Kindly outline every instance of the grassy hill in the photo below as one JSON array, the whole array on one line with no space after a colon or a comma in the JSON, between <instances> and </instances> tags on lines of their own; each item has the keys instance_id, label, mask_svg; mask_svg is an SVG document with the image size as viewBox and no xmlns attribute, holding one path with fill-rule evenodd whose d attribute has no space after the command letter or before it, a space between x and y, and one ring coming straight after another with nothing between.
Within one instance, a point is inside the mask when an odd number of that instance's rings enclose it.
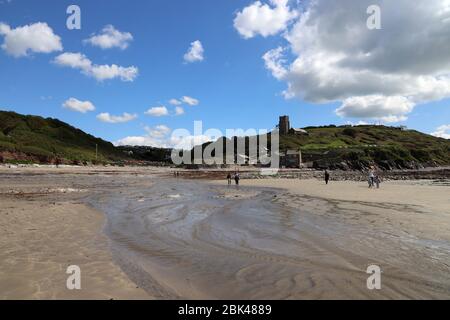
<instances>
[{"instance_id":1,"label":"grassy hill","mask_svg":"<svg viewBox=\"0 0 450 320\"><path fill-rule=\"evenodd\" d=\"M439 138L416 131L393 127L368 125L358 126L332 126L303 128L309 133L305 135L288 134L280 136L280 152L301 150L303 162L311 163L315 168L326 169L351 169L362 170L374 165L387 170L396 169L416 169L426 167L446 166L450 165L450 140ZM226 141L230 142L230 140L223 138L218 141ZM201 147L204 148L211 143L206 143ZM248 137L235 139L246 139L248 144ZM245 153L248 157L248 148Z\"/></svg>"},{"instance_id":2,"label":"grassy hill","mask_svg":"<svg viewBox=\"0 0 450 320\"><path fill-rule=\"evenodd\" d=\"M127 157L123 152L115 148L112 143L103 140L95 137L56 119L49 118L45 119L37 116L22 115L12 112L8 112L0 111L0 162L3 161L23 163L53 163L57 161L76 164L86 162L95 162L96 156L96 144L98 147L98 162L105 162L122 160Z\"/></svg>"},{"instance_id":3,"label":"grassy hill","mask_svg":"<svg viewBox=\"0 0 450 320\"><path fill-rule=\"evenodd\" d=\"M450 165L450 140L435 137L413 130L407 130L395 127L362 125L364 126L344 126L306 127L308 135L283 134L280 138L280 152L301 150L303 161L311 163L317 168L342 169L365 169L374 164L385 169L414 169L423 167L444 166ZM57 161L66 163L79 164L88 162L95 163L96 155L95 150L98 145L98 162L136 161L143 162L170 162L170 149L160 149L149 147L116 147L111 143L95 137L56 119L22 115L12 112L0 111L0 162L43 163L53 163ZM199 147L205 148L210 142ZM233 139L246 139L248 144L248 137Z\"/></svg>"},{"instance_id":4,"label":"grassy hill","mask_svg":"<svg viewBox=\"0 0 450 320\"><path fill-rule=\"evenodd\" d=\"M362 169L372 164L376 164L382 168L389 169L415 168L435 166L450 165L450 140L439 138L413 130L409 130L398 127L392 127L377 125L363 125L354 127L346 126L306 127L308 135L301 136L291 135L282 136L280 140L280 150L301 148L303 155L304 161L314 161L317 167L343 168L347 165L354 169Z\"/></svg>"}]
</instances>

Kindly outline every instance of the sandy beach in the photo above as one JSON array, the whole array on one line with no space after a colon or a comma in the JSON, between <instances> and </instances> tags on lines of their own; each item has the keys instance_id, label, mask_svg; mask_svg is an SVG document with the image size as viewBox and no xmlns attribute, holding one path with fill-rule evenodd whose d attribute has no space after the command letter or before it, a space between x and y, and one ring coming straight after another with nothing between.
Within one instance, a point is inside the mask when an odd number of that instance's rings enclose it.
<instances>
[{"instance_id":1,"label":"sandy beach","mask_svg":"<svg viewBox=\"0 0 450 320\"><path fill-rule=\"evenodd\" d=\"M450 292L450 202L448 185L425 180L382 183L381 189L369 190L366 183L348 181L325 184L319 180L280 179L242 180L240 187L226 185L226 181L203 181L173 178L170 169L116 168L21 168L13 169L0 168L0 299L338 299L449 299ZM77 264L82 269L82 290L66 289L66 267ZM374 263L382 268L382 290L368 290L366 267Z\"/></svg>"},{"instance_id":2,"label":"sandy beach","mask_svg":"<svg viewBox=\"0 0 450 320\"><path fill-rule=\"evenodd\" d=\"M60 178L46 178L47 169L41 176L41 171L21 169L18 176L0 175L0 299L147 299L152 297L132 282L113 261L107 237L102 232L106 219L104 213L93 209L79 200L89 192L90 187L86 184L81 188L76 185L80 181L72 176ZM68 290L66 286L67 275L66 270L69 265L78 265L81 269L81 290Z\"/></svg>"}]
</instances>

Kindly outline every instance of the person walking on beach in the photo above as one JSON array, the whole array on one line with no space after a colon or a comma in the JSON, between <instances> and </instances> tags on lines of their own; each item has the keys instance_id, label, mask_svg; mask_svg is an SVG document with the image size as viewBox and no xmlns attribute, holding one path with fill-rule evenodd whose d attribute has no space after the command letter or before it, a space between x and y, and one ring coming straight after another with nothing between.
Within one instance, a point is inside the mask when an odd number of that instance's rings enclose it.
<instances>
[{"instance_id":1,"label":"person walking on beach","mask_svg":"<svg viewBox=\"0 0 450 320\"><path fill-rule=\"evenodd\" d=\"M235 173L235 176L234 177L236 185L239 186L239 184L240 178L239 173Z\"/></svg>"},{"instance_id":2,"label":"person walking on beach","mask_svg":"<svg viewBox=\"0 0 450 320\"><path fill-rule=\"evenodd\" d=\"M380 188L380 184L381 182L380 178L378 174L376 174L374 179L376 186L377 190L378 189Z\"/></svg>"},{"instance_id":3,"label":"person walking on beach","mask_svg":"<svg viewBox=\"0 0 450 320\"><path fill-rule=\"evenodd\" d=\"M327 186L330 178L330 175L328 171L329 170L325 170L325 180Z\"/></svg>"},{"instance_id":4,"label":"person walking on beach","mask_svg":"<svg viewBox=\"0 0 450 320\"><path fill-rule=\"evenodd\" d=\"M375 178L374 170L372 166L371 169L369 171L369 188L375 187L374 186Z\"/></svg>"},{"instance_id":5,"label":"person walking on beach","mask_svg":"<svg viewBox=\"0 0 450 320\"><path fill-rule=\"evenodd\" d=\"M232 181L232 177L230 173L228 173L227 177L228 185L231 185Z\"/></svg>"}]
</instances>

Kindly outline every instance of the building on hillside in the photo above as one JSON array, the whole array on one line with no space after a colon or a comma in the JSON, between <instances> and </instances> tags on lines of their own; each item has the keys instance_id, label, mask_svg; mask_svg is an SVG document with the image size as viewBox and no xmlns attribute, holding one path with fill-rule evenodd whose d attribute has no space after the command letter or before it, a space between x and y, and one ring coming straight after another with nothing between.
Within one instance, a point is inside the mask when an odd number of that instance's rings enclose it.
<instances>
[{"instance_id":1,"label":"building on hillside","mask_svg":"<svg viewBox=\"0 0 450 320\"><path fill-rule=\"evenodd\" d=\"M281 152L280 155L280 167L283 168L301 168L303 167L301 150L296 150L286 150L285 152Z\"/></svg>"},{"instance_id":2,"label":"building on hillside","mask_svg":"<svg viewBox=\"0 0 450 320\"><path fill-rule=\"evenodd\" d=\"M290 134L299 135L308 135L308 133L306 130L298 128L291 128L290 123L289 116L284 115L286 116L280 116L279 118L279 122L278 127L280 135L286 135Z\"/></svg>"},{"instance_id":3,"label":"building on hillside","mask_svg":"<svg viewBox=\"0 0 450 320\"><path fill-rule=\"evenodd\" d=\"M281 135L286 135L288 134L290 129L290 125L289 116L280 116L279 120L279 124L278 127Z\"/></svg>"},{"instance_id":4,"label":"building on hillside","mask_svg":"<svg viewBox=\"0 0 450 320\"><path fill-rule=\"evenodd\" d=\"M297 135L308 135L308 132L306 130L299 128L291 128L289 132L289 133Z\"/></svg>"}]
</instances>

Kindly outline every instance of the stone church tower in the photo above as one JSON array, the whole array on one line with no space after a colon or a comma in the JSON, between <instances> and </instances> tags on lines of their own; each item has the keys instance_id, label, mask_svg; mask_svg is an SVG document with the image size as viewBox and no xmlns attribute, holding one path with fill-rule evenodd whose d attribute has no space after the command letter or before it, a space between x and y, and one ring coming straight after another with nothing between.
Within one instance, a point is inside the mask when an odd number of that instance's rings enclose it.
<instances>
[{"instance_id":1,"label":"stone church tower","mask_svg":"<svg viewBox=\"0 0 450 320\"><path fill-rule=\"evenodd\" d=\"M280 116L279 121L279 131L281 135L286 135L289 133L290 129L290 125L289 116Z\"/></svg>"}]
</instances>

